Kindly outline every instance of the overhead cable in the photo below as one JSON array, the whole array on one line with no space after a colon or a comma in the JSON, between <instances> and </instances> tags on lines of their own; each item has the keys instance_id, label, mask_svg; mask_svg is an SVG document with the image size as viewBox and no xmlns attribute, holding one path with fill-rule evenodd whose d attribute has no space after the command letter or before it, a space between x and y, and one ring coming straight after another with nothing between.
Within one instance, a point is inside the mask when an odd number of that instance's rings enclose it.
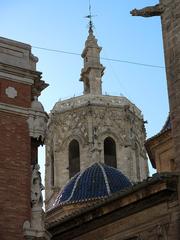
<instances>
[{"instance_id":1,"label":"overhead cable","mask_svg":"<svg viewBox=\"0 0 180 240\"><path fill-rule=\"evenodd\" d=\"M130 64L142 66L146 67L150 67L164 69L166 68L164 66L149 64L137 62L132 61L122 60L118 59L110 58L101 57L102 60L110 61L114 62L118 62ZM72 52L68 51L60 50L48 48L36 46L32 46L33 48L42 50L47 51L66 54L80 56L82 55L79 53Z\"/></svg>"}]
</instances>

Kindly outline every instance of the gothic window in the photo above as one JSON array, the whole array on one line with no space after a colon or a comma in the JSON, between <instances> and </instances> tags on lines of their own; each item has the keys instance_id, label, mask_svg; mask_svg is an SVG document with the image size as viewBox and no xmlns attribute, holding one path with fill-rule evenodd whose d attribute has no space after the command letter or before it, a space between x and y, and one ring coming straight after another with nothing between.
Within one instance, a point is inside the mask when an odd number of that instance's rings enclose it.
<instances>
[{"instance_id":1,"label":"gothic window","mask_svg":"<svg viewBox=\"0 0 180 240\"><path fill-rule=\"evenodd\" d=\"M116 146L115 142L111 137L107 137L104 141L104 163L107 165L117 168L116 152Z\"/></svg>"},{"instance_id":2,"label":"gothic window","mask_svg":"<svg viewBox=\"0 0 180 240\"><path fill-rule=\"evenodd\" d=\"M79 144L77 140L72 140L69 145L69 178L73 177L74 175L80 171L80 155Z\"/></svg>"}]
</instances>

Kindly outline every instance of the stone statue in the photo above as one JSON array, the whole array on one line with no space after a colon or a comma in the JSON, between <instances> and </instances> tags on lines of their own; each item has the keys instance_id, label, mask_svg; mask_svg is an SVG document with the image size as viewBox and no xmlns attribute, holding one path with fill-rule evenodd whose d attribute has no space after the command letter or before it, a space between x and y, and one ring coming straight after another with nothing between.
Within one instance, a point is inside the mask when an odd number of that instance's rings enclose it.
<instances>
[{"instance_id":1,"label":"stone statue","mask_svg":"<svg viewBox=\"0 0 180 240\"><path fill-rule=\"evenodd\" d=\"M132 16L139 16L146 17L159 16L163 13L164 9L163 5L159 4L156 4L158 5L146 7L142 9L139 10L135 9L134 9L130 12Z\"/></svg>"},{"instance_id":2,"label":"stone statue","mask_svg":"<svg viewBox=\"0 0 180 240\"><path fill-rule=\"evenodd\" d=\"M98 142L96 141L95 141L91 149L91 151L93 162L97 162L101 161L101 156L100 158L101 154L102 148L100 147Z\"/></svg>"},{"instance_id":3,"label":"stone statue","mask_svg":"<svg viewBox=\"0 0 180 240\"><path fill-rule=\"evenodd\" d=\"M42 192L40 191L44 190L44 186L42 184L41 177L41 173L39 171L40 168L38 164L37 163L34 167L34 169L32 171L31 189L31 200L32 208L34 207L38 207L42 208L43 204L43 201Z\"/></svg>"},{"instance_id":4,"label":"stone statue","mask_svg":"<svg viewBox=\"0 0 180 240\"><path fill-rule=\"evenodd\" d=\"M51 238L49 234L45 229L44 224L44 211L42 207L43 205L43 200L42 193L41 191L45 188L42 184L40 170L39 172L40 167L37 163L36 165L34 165L32 170L31 189L31 220L26 220L23 225L23 231L25 239L30 240L28 239L33 239L50 240Z\"/></svg>"},{"instance_id":5,"label":"stone statue","mask_svg":"<svg viewBox=\"0 0 180 240\"><path fill-rule=\"evenodd\" d=\"M95 127L94 126L93 133L93 141L91 149L91 154L93 155L91 155L94 162L97 162L101 160L101 157L100 157L102 149L98 142L97 137L98 136L97 132L97 128Z\"/></svg>"}]
</instances>

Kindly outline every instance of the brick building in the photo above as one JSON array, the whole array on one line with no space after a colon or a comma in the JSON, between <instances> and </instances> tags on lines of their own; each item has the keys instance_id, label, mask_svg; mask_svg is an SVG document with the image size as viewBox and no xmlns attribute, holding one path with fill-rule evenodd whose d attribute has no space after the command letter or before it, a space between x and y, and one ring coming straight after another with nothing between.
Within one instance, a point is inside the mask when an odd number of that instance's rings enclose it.
<instances>
[{"instance_id":1,"label":"brick building","mask_svg":"<svg viewBox=\"0 0 180 240\"><path fill-rule=\"evenodd\" d=\"M47 119L47 116L41 104L37 99L43 89L47 87L47 85L41 78L41 73L36 70L36 63L38 59L32 55L30 46L26 44L4 38L0 38L0 158L1 162L0 173L0 239L5 240L24 239L23 229L23 225L26 220L26 227L33 217L32 210L33 205L31 199L33 182L31 184L32 172L38 162L37 151L38 146L44 142L44 137Z\"/></svg>"}]
</instances>

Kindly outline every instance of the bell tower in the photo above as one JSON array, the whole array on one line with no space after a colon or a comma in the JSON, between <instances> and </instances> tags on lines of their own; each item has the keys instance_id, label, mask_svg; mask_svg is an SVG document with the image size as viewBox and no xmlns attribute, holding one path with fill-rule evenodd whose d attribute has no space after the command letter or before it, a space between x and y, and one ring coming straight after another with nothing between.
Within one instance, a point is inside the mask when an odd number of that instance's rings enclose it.
<instances>
[{"instance_id":1,"label":"bell tower","mask_svg":"<svg viewBox=\"0 0 180 240\"><path fill-rule=\"evenodd\" d=\"M80 171L82 171L94 163L100 162L120 170L132 181L137 182L147 178L148 172L146 153L144 146L145 138L145 131L143 118L139 109L125 97L105 95L102 94L102 78L105 67L100 63L100 55L101 47L99 47L96 39L93 33L92 23L90 20L88 35L82 55L84 62L81 74L81 80L84 85L84 95L57 102L51 111L49 118L46 141L46 172L45 177L46 199L46 209L51 208L59 192L65 185L69 179Z\"/></svg>"},{"instance_id":2,"label":"bell tower","mask_svg":"<svg viewBox=\"0 0 180 240\"><path fill-rule=\"evenodd\" d=\"M33 209L32 189L33 185L31 182L32 176L35 166L38 162L37 151L39 145L43 144L45 131L46 128L47 116L38 98L42 90L48 86L41 78L41 73L36 70L36 64L38 60L31 52L31 46L15 41L0 37L0 158L1 162L0 173L0 204L1 208L0 212L0 238L3 240L14 240L18 239L21 240L28 236L24 233L23 226L26 221L25 227L31 228L31 224L33 215L32 209ZM34 239L32 235L30 239ZM37 202L41 200L38 198Z\"/></svg>"}]
</instances>

